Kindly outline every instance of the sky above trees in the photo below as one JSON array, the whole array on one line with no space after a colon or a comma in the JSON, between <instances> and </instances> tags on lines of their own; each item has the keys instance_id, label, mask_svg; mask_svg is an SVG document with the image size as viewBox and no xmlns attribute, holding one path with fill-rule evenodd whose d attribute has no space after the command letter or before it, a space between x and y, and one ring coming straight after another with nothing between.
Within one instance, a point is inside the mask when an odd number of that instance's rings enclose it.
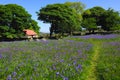
<instances>
[{"instance_id":1,"label":"sky above trees","mask_svg":"<svg viewBox=\"0 0 120 80\"><path fill-rule=\"evenodd\" d=\"M100 6L104 8L105 9L111 8L115 10L115 11L119 11L120 13L120 5L119 7L120 0L28 0L30 1L24 0L1 0L0 3L1 4L17 4L22 6L31 14L33 19L37 21L40 27L41 27L40 32L49 32L49 28L50 26L51 25L42 23L42 20L41 22L37 20L38 16L37 16L36 12L43 7L44 7L49 4L59 3L63 3L67 1L73 2L78 1L79 1L85 4L86 5L86 9L91 8L95 6Z\"/></svg>"}]
</instances>

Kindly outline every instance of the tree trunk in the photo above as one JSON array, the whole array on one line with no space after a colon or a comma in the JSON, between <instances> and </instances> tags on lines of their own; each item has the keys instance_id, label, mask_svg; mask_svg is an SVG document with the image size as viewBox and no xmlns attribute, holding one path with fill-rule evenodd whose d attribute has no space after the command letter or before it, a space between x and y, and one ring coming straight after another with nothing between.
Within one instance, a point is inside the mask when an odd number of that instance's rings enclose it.
<instances>
[{"instance_id":1,"label":"tree trunk","mask_svg":"<svg viewBox=\"0 0 120 80\"><path fill-rule=\"evenodd\" d=\"M52 37L53 29L51 25L50 30L50 39Z\"/></svg>"},{"instance_id":2,"label":"tree trunk","mask_svg":"<svg viewBox=\"0 0 120 80\"><path fill-rule=\"evenodd\" d=\"M94 33L94 28L92 31L93 35Z\"/></svg>"},{"instance_id":3,"label":"tree trunk","mask_svg":"<svg viewBox=\"0 0 120 80\"><path fill-rule=\"evenodd\" d=\"M91 32L90 28L89 30L88 30L90 34Z\"/></svg>"}]
</instances>

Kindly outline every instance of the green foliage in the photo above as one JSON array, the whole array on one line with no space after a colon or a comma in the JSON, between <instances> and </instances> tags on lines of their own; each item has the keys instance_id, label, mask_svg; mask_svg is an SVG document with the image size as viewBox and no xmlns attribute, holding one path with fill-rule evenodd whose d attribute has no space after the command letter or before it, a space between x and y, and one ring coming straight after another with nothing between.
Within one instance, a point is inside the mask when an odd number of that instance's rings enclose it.
<instances>
[{"instance_id":1,"label":"green foliage","mask_svg":"<svg viewBox=\"0 0 120 80\"><path fill-rule=\"evenodd\" d=\"M98 26L102 24L100 22L102 19L102 15L106 12L104 11L106 10L101 7L97 6L90 9L87 9L83 14L83 18L95 18L96 22L96 23Z\"/></svg>"},{"instance_id":2,"label":"green foliage","mask_svg":"<svg viewBox=\"0 0 120 80\"><path fill-rule=\"evenodd\" d=\"M86 18L88 19L84 19L82 23L82 26L88 30L89 30L90 33L92 29L93 33L96 28L97 30L96 20L93 18Z\"/></svg>"},{"instance_id":3,"label":"green foliage","mask_svg":"<svg viewBox=\"0 0 120 80\"><path fill-rule=\"evenodd\" d=\"M78 14L82 14L84 10L85 6L83 3L79 2L65 2L67 3L63 3L73 9L75 9L75 10Z\"/></svg>"},{"instance_id":4,"label":"green foliage","mask_svg":"<svg viewBox=\"0 0 120 80\"><path fill-rule=\"evenodd\" d=\"M37 12L38 15L38 19L44 21L46 23L51 23L50 33L52 34L52 32L63 33L67 32L70 33L76 30L80 29L80 22L81 24L80 18L81 16L77 14L75 10L70 8L70 7L64 4L51 4L53 5L48 5L45 7L39 10L41 11Z\"/></svg>"},{"instance_id":5,"label":"green foliage","mask_svg":"<svg viewBox=\"0 0 120 80\"><path fill-rule=\"evenodd\" d=\"M37 42L36 41L28 42L24 41L10 42L1 42L0 49L0 79L4 80L8 80L12 78L13 80L16 79L22 80L26 79L28 80L32 79L37 80L65 80L65 78L68 78L68 80L119 80L120 78L119 73L120 75L120 58L119 54L120 50L120 35L116 35L112 34L114 35L95 35L79 36L64 38L66 39L55 41L57 40L41 40Z\"/></svg>"},{"instance_id":6,"label":"green foliage","mask_svg":"<svg viewBox=\"0 0 120 80\"><path fill-rule=\"evenodd\" d=\"M29 26L30 25L28 28L33 30L37 33L39 34L39 31L40 27L39 27L37 22L36 21L31 19Z\"/></svg>"},{"instance_id":7,"label":"green foliage","mask_svg":"<svg viewBox=\"0 0 120 80\"><path fill-rule=\"evenodd\" d=\"M9 41L7 44L3 42L0 44L2 44L0 47L3 49L0 49L0 58L0 71L1 69L0 79L10 79L9 76L10 74L12 79L24 79L45 80L64 80L62 79L67 78L70 80L75 80L84 79L87 77L83 75L85 75L88 67L89 67L90 63L90 58L92 54L88 54L93 52L91 43L85 42L80 42L67 39L67 40L54 41L52 40L43 41L35 42L37 41L27 42L25 41L9 43ZM18 74L15 75L13 74L14 72ZM12 52L14 53L11 53Z\"/></svg>"},{"instance_id":8,"label":"green foliage","mask_svg":"<svg viewBox=\"0 0 120 80\"><path fill-rule=\"evenodd\" d=\"M95 18L97 26L102 26L102 22L104 18L103 17L102 15L106 14L105 13L105 9L101 7L97 6L92 8L91 7L90 12L91 12L90 17Z\"/></svg>"},{"instance_id":9,"label":"green foliage","mask_svg":"<svg viewBox=\"0 0 120 80\"><path fill-rule=\"evenodd\" d=\"M106 10L106 13L102 16L104 17L103 22L104 20L103 25L103 27L101 27L105 30L109 31L120 30L120 19L119 12L112 10L114 9L108 8L110 9Z\"/></svg>"},{"instance_id":10,"label":"green foliage","mask_svg":"<svg viewBox=\"0 0 120 80\"><path fill-rule=\"evenodd\" d=\"M93 66L91 65L92 66L89 70L88 68L88 72L90 72L90 74L86 76L88 76L88 79L84 79L87 80L119 80L120 78L119 73L120 75L120 58L119 54L120 50L120 36L118 33L116 37L116 35L94 35L84 36L72 38L73 40L80 41L90 42L90 43L94 44L94 56L92 56L93 60L91 63L94 63ZM91 72L91 68L93 68L92 70ZM96 60L93 59L96 58Z\"/></svg>"},{"instance_id":11,"label":"green foliage","mask_svg":"<svg viewBox=\"0 0 120 80\"><path fill-rule=\"evenodd\" d=\"M90 9L88 9L82 14L83 16L83 24L85 21L84 20L91 18L94 18L96 21L96 25L98 26L102 26L102 29L107 31L111 31L120 30L120 19L119 12L115 11L112 9L110 9L106 10L101 7L94 7Z\"/></svg>"},{"instance_id":12,"label":"green foliage","mask_svg":"<svg viewBox=\"0 0 120 80\"><path fill-rule=\"evenodd\" d=\"M88 9L82 14L83 16L83 21L82 25L83 27L86 26L85 28L87 28L89 30L93 30L93 33L96 28L97 30L97 26L103 25L101 24L103 20L103 16L101 16L105 13L105 9L101 8L103 7L96 6L98 7L94 7L90 9ZM91 27L90 28L90 26L91 26Z\"/></svg>"},{"instance_id":13,"label":"green foliage","mask_svg":"<svg viewBox=\"0 0 120 80\"><path fill-rule=\"evenodd\" d=\"M119 69L120 71L120 56L119 55L120 49L119 45L120 47L119 39L115 39L117 40L113 40L105 41L102 45L101 52L98 60L96 70L97 68L97 73L96 73L98 77L98 80L119 80L120 78L119 73L120 75Z\"/></svg>"},{"instance_id":14,"label":"green foliage","mask_svg":"<svg viewBox=\"0 0 120 80\"><path fill-rule=\"evenodd\" d=\"M11 10L3 5L0 5L0 26L8 26L10 23L12 19L12 15L11 17L12 13Z\"/></svg>"},{"instance_id":15,"label":"green foliage","mask_svg":"<svg viewBox=\"0 0 120 80\"><path fill-rule=\"evenodd\" d=\"M39 28L37 24L36 22L35 24L35 21L31 19L31 16L23 7L16 4L8 4L6 5L0 5L0 16L1 14L0 19L0 23L1 21L0 26L1 26L0 29L1 33L2 31L1 35L2 33L1 37L8 38L19 38L23 36L23 30L25 29L29 29L31 28L37 32L39 32ZM7 31L4 31L4 29L7 29ZM3 26L4 28L1 27Z\"/></svg>"}]
</instances>

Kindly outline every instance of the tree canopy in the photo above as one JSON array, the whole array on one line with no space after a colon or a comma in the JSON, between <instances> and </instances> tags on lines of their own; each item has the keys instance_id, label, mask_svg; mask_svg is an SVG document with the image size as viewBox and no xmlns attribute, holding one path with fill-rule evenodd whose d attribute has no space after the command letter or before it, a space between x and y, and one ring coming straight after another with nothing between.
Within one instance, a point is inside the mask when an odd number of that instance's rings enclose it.
<instances>
[{"instance_id":1,"label":"tree canopy","mask_svg":"<svg viewBox=\"0 0 120 80\"><path fill-rule=\"evenodd\" d=\"M51 24L50 31L50 36L53 32L58 33L66 33L66 32L70 33L76 30L79 30L80 28L80 24L81 22L80 17L81 17L74 9L70 8L71 7L65 4L50 4L52 5L47 5L47 6L39 10L41 11L37 12L38 16L38 20L41 20L45 22L45 23L49 23Z\"/></svg>"},{"instance_id":2,"label":"tree canopy","mask_svg":"<svg viewBox=\"0 0 120 80\"><path fill-rule=\"evenodd\" d=\"M102 26L102 29L107 31L111 31L118 30L120 29L120 19L119 12L115 11L112 9L105 10L104 8L97 6L86 10L82 15L83 15L83 19L82 24L84 25L81 25L88 29L90 29L90 27L91 24L97 24L92 27L91 28L92 29L94 30L96 26L96 30L97 28L97 26ZM90 21L90 18L94 18L95 21L91 20L93 21ZM85 26L86 25L88 26Z\"/></svg>"},{"instance_id":3,"label":"tree canopy","mask_svg":"<svg viewBox=\"0 0 120 80\"><path fill-rule=\"evenodd\" d=\"M95 29L96 31L97 27L97 26L101 26L102 21L103 19L102 15L105 13L105 9L101 8L103 7L95 6L97 7L94 7L90 9L88 9L82 14L83 16L82 26L86 28L91 32L90 30L92 30L94 32Z\"/></svg>"},{"instance_id":4,"label":"tree canopy","mask_svg":"<svg viewBox=\"0 0 120 80\"><path fill-rule=\"evenodd\" d=\"M9 38L19 38L23 36L23 29L32 29L36 31L37 32L39 32L39 26L38 26L36 21L31 19L31 16L23 7L16 4L9 4L5 5L0 5L0 23L1 21L0 25L0 29L1 33L0 32L0 37Z\"/></svg>"},{"instance_id":5,"label":"tree canopy","mask_svg":"<svg viewBox=\"0 0 120 80\"><path fill-rule=\"evenodd\" d=\"M93 34L95 29L96 31L97 26L95 18L86 18L88 19L84 19L82 23L82 25L85 29L86 27L89 32L90 34L91 32L91 30Z\"/></svg>"},{"instance_id":6,"label":"tree canopy","mask_svg":"<svg viewBox=\"0 0 120 80\"><path fill-rule=\"evenodd\" d=\"M82 14L84 12L85 4L84 4L80 2L65 2L65 5L69 6L70 8L75 9L75 10L78 14Z\"/></svg>"},{"instance_id":7,"label":"tree canopy","mask_svg":"<svg viewBox=\"0 0 120 80\"><path fill-rule=\"evenodd\" d=\"M109 8L110 9L106 10L105 14L103 14L103 20L102 27L104 30L109 31L120 30L120 16L118 11L114 11L113 9Z\"/></svg>"}]
</instances>

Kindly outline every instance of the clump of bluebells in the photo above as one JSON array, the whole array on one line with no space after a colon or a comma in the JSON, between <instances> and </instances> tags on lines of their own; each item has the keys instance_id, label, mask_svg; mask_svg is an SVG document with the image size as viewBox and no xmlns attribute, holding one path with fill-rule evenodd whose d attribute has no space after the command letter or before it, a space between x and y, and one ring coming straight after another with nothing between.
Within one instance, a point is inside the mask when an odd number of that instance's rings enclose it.
<instances>
[{"instance_id":1,"label":"clump of bluebells","mask_svg":"<svg viewBox=\"0 0 120 80\"><path fill-rule=\"evenodd\" d=\"M84 66L87 65L86 62L90 55L87 53L91 52L92 48L92 44L85 42L81 42L70 40L63 39L64 40L48 40L42 41L44 40L37 41L33 41L29 42L25 41L3 42L1 42L2 45L0 49L0 79L15 80L21 79L28 80L38 80L40 79L57 80L61 79L66 80L71 80L78 79L84 70Z\"/></svg>"},{"instance_id":2,"label":"clump of bluebells","mask_svg":"<svg viewBox=\"0 0 120 80\"><path fill-rule=\"evenodd\" d=\"M98 80L119 80L120 79L120 75L119 77L120 71L119 72L120 68L120 40L119 39L117 40L105 41L102 45L101 51L98 61L97 67L95 68L97 68L97 72Z\"/></svg>"},{"instance_id":3,"label":"clump of bluebells","mask_svg":"<svg viewBox=\"0 0 120 80\"><path fill-rule=\"evenodd\" d=\"M62 40L48 40L30 41L32 42L24 41L4 42L0 42L1 46L0 44L0 79L7 80L52 80L85 80L88 75L87 74L91 65L91 61L93 56L94 56L94 44L96 44L95 41L99 41L98 39L94 39L94 41L87 39L79 40L77 39L82 37L73 37L71 38L66 38ZM110 42L109 44L113 46L110 49L114 48L113 49L113 53L109 52L108 50L109 47L105 47L107 46L101 44L103 48L100 52L103 53L103 54L100 54L100 58L101 59L103 59L99 61L103 61L102 63L104 63L103 58L101 55L103 55L105 53L111 53L110 55L112 55L115 51L115 54L113 55L119 55L118 53L120 48L119 48L118 42L114 43L114 41L112 42L109 41ZM115 56L118 58L116 58L117 60L113 63L116 64L119 62L119 57ZM105 41L107 40L103 40L100 42L107 45L108 43L103 43L108 41ZM118 68L114 68L117 66L113 66L113 68L109 70L113 70L115 69L119 71ZM114 57L112 56L109 58L111 62L115 60L111 59ZM99 62L97 67L99 71L100 70L98 66L99 66L101 62L97 61ZM110 71L107 69L105 68L105 71ZM107 59L105 62L106 63L107 63ZM98 71L99 72L102 74L102 72ZM99 76L98 75L98 80L99 80ZM114 46L117 44L118 46ZM104 53L102 51L106 51ZM109 54L105 54L106 55L108 55Z\"/></svg>"},{"instance_id":4,"label":"clump of bluebells","mask_svg":"<svg viewBox=\"0 0 120 80\"><path fill-rule=\"evenodd\" d=\"M1 55L3 54L0 54L0 58L1 60L3 56Z\"/></svg>"},{"instance_id":5,"label":"clump of bluebells","mask_svg":"<svg viewBox=\"0 0 120 80\"><path fill-rule=\"evenodd\" d=\"M119 34L115 34L103 35L97 34L99 35L92 35L94 34L90 35L80 36L74 36L74 38L78 38L87 39L92 39L90 38L95 39L111 39L115 38L120 37L120 35Z\"/></svg>"}]
</instances>

